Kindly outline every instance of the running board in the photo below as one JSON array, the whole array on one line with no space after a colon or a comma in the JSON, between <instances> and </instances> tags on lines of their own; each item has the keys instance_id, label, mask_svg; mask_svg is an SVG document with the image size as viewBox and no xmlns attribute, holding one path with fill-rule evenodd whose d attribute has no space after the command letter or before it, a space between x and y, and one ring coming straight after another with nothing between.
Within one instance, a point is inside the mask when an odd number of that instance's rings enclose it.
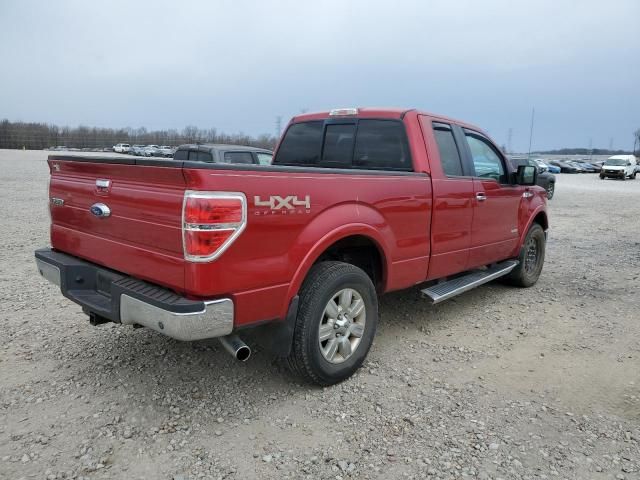
<instances>
[{"instance_id":1,"label":"running board","mask_svg":"<svg viewBox=\"0 0 640 480\"><path fill-rule=\"evenodd\" d=\"M433 300L433 304L437 304L481 285L508 274L520 263L516 260L509 260L491 266L485 270L477 270L465 275L445 282L439 283L420 291L424 294Z\"/></svg>"}]
</instances>

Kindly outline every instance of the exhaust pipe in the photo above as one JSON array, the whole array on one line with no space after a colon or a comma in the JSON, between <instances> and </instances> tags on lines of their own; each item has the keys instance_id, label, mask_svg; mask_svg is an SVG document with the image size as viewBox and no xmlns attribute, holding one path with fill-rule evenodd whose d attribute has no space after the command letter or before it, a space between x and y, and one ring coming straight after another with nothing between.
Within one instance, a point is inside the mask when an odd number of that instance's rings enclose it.
<instances>
[{"instance_id":1,"label":"exhaust pipe","mask_svg":"<svg viewBox=\"0 0 640 480\"><path fill-rule=\"evenodd\" d=\"M244 343L237 335L228 335L223 337L219 337L219 340L222 345L235 359L243 362L248 360L251 354L251 350L249 346Z\"/></svg>"}]
</instances>

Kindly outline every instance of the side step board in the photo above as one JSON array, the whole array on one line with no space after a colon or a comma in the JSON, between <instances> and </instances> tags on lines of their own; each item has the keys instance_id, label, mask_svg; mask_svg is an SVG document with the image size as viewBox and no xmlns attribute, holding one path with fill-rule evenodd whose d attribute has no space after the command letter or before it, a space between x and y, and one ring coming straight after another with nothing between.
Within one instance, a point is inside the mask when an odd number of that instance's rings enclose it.
<instances>
[{"instance_id":1,"label":"side step board","mask_svg":"<svg viewBox=\"0 0 640 480\"><path fill-rule=\"evenodd\" d=\"M477 270L463 276L431 286L422 290L422 293L429 297L433 300L433 305L451 298L476 287L508 274L520 263L516 260L509 260L491 266L485 270Z\"/></svg>"}]
</instances>

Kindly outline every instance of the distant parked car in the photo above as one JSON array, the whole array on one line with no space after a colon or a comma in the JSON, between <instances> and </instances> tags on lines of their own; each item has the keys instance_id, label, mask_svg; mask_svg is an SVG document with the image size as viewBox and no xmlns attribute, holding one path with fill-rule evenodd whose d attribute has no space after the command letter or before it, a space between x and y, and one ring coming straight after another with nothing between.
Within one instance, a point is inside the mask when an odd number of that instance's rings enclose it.
<instances>
[{"instance_id":1,"label":"distant parked car","mask_svg":"<svg viewBox=\"0 0 640 480\"><path fill-rule=\"evenodd\" d=\"M216 144L187 144L178 147L173 156L174 160L189 161L200 161L214 163L251 164L270 165L273 157L273 152L269 150L254 147L234 145Z\"/></svg>"},{"instance_id":2,"label":"distant parked car","mask_svg":"<svg viewBox=\"0 0 640 480\"><path fill-rule=\"evenodd\" d=\"M145 147L146 146L138 144L134 144L136 145L132 145L129 151L130 155L140 156L144 156L144 151Z\"/></svg>"},{"instance_id":3,"label":"distant parked car","mask_svg":"<svg viewBox=\"0 0 640 480\"><path fill-rule=\"evenodd\" d=\"M130 148L130 145L125 143L118 143L113 147L113 151L117 153L128 153Z\"/></svg>"},{"instance_id":4,"label":"distant parked car","mask_svg":"<svg viewBox=\"0 0 640 480\"><path fill-rule=\"evenodd\" d=\"M166 146L160 146L158 150L158 155L164 157L173 157L174 151L175 153L175 149L174 147Z\"/></svg>"},{"instance_id":5,"label":"distant parked car","mask_svg":"<svg viewBox=\"0 0 640 480\"><path fill-rule=\"evenodd\" d=\"M637 169L637 160L635 156L631 155L616 155L608 158L605 162L600 173L600 179L611 178L618 178L624 180L628 178L635 179L638 172Z\"/></svg>"},{"instance_id":6,"label":"distant parked car","mask_svg":"<svg viewBox=\"0 0 640 480\"><path fill-rule=\"evenodd\" d=\"M580 166L588 173L596 173L601 169L597 167L586 161L580 160L576 161L573 162L577 164Z\"/></svg>"},{"instance_id":7,"label":"distant parked car","mask_svg":"<svg viewBox=\"0 0 640 480\"><path fill-rule=\"evenodd\" d=\"M161 156L159 152L160 147L157 145L148 145L143 149L144 153L145 158L146 157Z\"/></svg>"},{"instance_id":8,"label":"distant parked car","mask_svg":"<svg viewBox=\"0 0 640 480\"><path fill-rule=\"evenodd\" d=\"M578 173L578 169L574 166L567 162L559 160L550 160L548 163L555 166L559 167L561 169L561 173Z\"/></svg>"},{"instance_id":9,"label":"distant parked car","mask_svg":"<svg viewBox=\"0 0 640 480\"><path fill-rule=\"evenodd\" d=\"M561 173L561 169L558 167L554 165L552 165L548 163L543 159L533 159L534 162L539 166L546 169L546 171L550 172L551 173Z\"/></svg>"},{"instance_id":10,"label":"distant parked car","mask_svg":"<svg viewBox=\"0 0 640 480\"><path fill-rule=\"evenodd\" d=\"M544 188L547 192L547 197L549 200L553 198L555 190L556 177L541 166L535 160L529 159L511 158L510 161L516 171L519 166L525 166L529 165L537 168L538 172L536 184Z\"/></svg>"}]
</instances>

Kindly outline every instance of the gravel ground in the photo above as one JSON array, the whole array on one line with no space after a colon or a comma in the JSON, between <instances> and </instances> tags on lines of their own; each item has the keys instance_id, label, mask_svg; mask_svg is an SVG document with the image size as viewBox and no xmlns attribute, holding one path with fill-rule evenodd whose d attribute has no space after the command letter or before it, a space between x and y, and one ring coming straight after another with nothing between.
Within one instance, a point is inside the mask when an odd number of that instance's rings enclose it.
<instances>
[{"instance_id":1,"label":"gravel ground","mask_svg":"<svg viewBox=\"0 0 640 480\"><path fill-rule=\"evenodd\" d=\"M147 330L109 324L92 328L79 308L36 274L32 251L48 243L46 152L0 151L0 306L0 478L127 478L192 479L196 478L335 479L456 478L501 479L640 479L640 181L600 181L596 175L558 175L556 196L550 203L551 228L545 268L538 284L530 289L516 289L493 283L434 307L421 298L417 289L390 294L381 300L379 332L363 369L341 385L322 389L299 383L259 348L248 363L236 364L215 340L182 344Z\"/></svg>"}]
</instances>

